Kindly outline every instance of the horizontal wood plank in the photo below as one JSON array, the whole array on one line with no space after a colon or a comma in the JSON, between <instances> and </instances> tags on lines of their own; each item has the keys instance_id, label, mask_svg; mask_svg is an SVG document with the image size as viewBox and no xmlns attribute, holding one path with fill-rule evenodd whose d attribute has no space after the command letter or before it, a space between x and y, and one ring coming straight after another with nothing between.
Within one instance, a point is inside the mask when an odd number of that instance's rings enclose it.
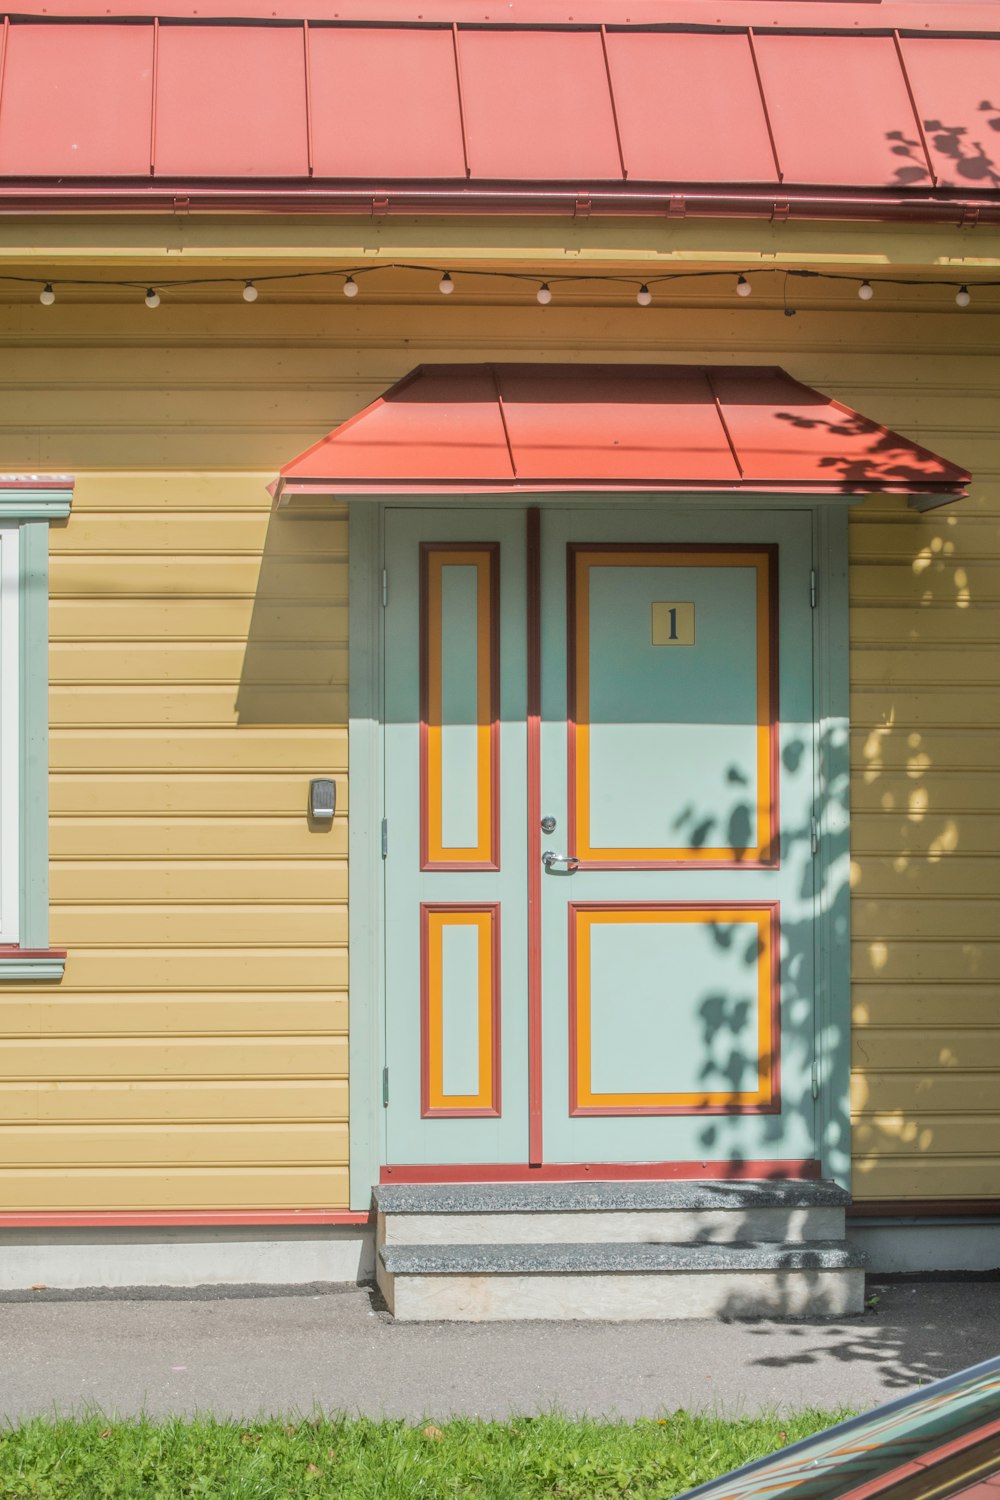
<instances>
[{"instance_id":1,"label":"horizontal wood plank","mask_svg":"<svg viewBox=\"0 0 1000 1500\"><path fill-rule=\"evenodd\" d=\"M347 1166L306 1167L290 1165L264 1167L252 1165L235 1167L106 1167L17 1170L0 1168L0 1211L125 1209L322 1208L340 1209L348 1207L349 1183Z\"/></svg>"},{"instance_id":2,"label":"horizontal wood plank","mask_svg":"<svg viewBox=\"0 0 1000 1500\"><path fill-rule=\"evenodd\" d=\"M345 1079L298 1077L291 1080L255 1079L220 1079L202 1080L179 1077L162 1081L129 1079L124 1081L22 1080L0 1082L0 1120L6 1123L99 1124L186 1124L247 1122L255 1125L284 1121L346 1121L348 1117L348 1085Z\"/></svg>"}]
</instances>

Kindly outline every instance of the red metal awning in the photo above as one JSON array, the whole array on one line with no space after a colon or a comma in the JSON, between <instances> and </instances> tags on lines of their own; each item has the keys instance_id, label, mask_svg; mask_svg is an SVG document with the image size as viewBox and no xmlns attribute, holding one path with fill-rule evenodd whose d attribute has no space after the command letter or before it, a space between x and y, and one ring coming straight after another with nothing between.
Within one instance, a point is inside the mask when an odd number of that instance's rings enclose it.
<instances>
[{"instance_id":1,"label":"red metal awning","mask_svg":"<svg viewBox=\"0 0 1000 1500\"><path fill-rule=\"evenodd\" d=\"M294 495L317 493L351 496L637 491L657 493L736 493L851 497L875 492L907 495L915 508L928 509L964 497L969 473L773 367L657 365L441 364L419 366L382 396L285 466L272 490L280 504Z\"/></svg>"}]
</instances>

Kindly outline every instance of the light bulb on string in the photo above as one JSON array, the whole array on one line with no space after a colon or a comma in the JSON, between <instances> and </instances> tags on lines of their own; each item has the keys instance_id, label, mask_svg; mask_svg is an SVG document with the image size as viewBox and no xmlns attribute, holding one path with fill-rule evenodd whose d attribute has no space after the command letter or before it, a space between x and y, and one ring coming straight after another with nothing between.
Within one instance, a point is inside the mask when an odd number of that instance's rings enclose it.
<instances>
[{"instance_id":1,"label":"light bulb on string","mask_svg":"<svg viewBox=\"0 0 1000 1500\"><path fill-rule=\"evenodd\" d=\"M46 283L39 296L40 303L45 306L50 306L55 302L56 298L52 283Z\"/></svg>"},{"instance_id":2,"label":"light bulb on string","mask_svg":"<svg viewBox=\"0 0 1000 1500\"><path fill-rule=\"evenodd\" d=\"M152 287L148 287L145 294L144 300L147 307L153 309L159 306L161 300L156 290Z\"/></svg>"},{"instance_id":3,"label":"light bulb on string","mask_svg":"<svg viewBox=\"0 0 1000 1500\"><path fill-rule=\"evenodd\" d=\"M260 294L252 281L247 281L244 286L242 292L242 297L244 301L250 303L255 302Z\"/></svg>"},{"instance_id":4,"label":"light bulb on string","mask_svg":"<svg viewBox=\"0 0 1000 1500\"><path fill-rule=\"evenodd\" d=\"M955 296L955 302L961 308L968 307L971 301L971 296L967 286L962 284Z\"/></svg>"},{"instance_id":5,"label":"light bulb on string","mask_svg":"<svg viewBox=\"0 0 1000 1500\"><path fill-rule=\"evenodd\" d=\"M542 305L548 305L552 300L552 293L547 283L543 283L540 287L536 295L538 303Z\"/></svg>"},{"instance_id":6,"label":"light bulb on string","mask_svg":"<svg viewBox=\"0 0 1000 1500\"><path fill-rule=\"evenodd\" d=\"M637 293L636 298L638 305L644 307L650 305L652 301L652 295L647 285L643 283Z\"/></svg>"},{"instance_id":7,"label":"light bulb on string","mask_svg":"<svg viewBox=\"0 0 1000 1500\"><path fill-rule=\"evenodd\" d=\"M455 290L455 284L450 274L447 270L443 275L439 283L439 290L442 295L449 295Z\"/></svg>"},{"instance_id":8,"label":"light bulb on string","mask_svg":"<svg viewBox=\"0 0 1000 1500\"><path fill-rule=\"evenodd\" d=\"M738 278L736 285L736 294L741 297L747 297L751 295L752 289L751 283L745 275L741 273Z\"/></svg>"},{"instance_id":9,"label":"light bulb on string","mask_svg":"<svg viewBox=\"0 0 1000 1500\"><path fill-rule=\"evenodd\" d=\"M345 281L343 288L343 293L345 297L352 298L356 297L359 292L359 287L352 277L348 276Z\"/></svg>"},{"instance_id":10,"label":"light bulb on string","mask_svg":"<svg viewBox=\"0 0 1000 1500\"><path fill-rule=\"evenodd\" d=\"M858 296L861 301L870 301L874 296L874 289L870 281L866 280L861 283L858 292Z\"/></svg>"}]
</instances>

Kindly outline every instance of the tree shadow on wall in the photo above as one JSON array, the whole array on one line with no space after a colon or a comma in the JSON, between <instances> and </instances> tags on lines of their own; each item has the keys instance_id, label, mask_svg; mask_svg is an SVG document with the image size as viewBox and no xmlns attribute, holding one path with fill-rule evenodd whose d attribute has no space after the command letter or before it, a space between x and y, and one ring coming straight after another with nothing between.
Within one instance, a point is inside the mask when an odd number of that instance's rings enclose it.
<instances>
[{"instance_id":1,"label":"tree shadow on wall","mask_svg":"<svg viewBox=\"0 0 1000 1500\"><path fill-rule=\"evenodd\" d=\"M825 910L846 923L848 837L844 823L846 789L843 776L823 774L818 801L808 791L813 777L813 759L808 742L796 735L782 746L782 775L786 784L803 779L794 796L785 795L779 833L780 866L795 871L796 888L782 900L779 931L781 1112L748 1115L743 1112L705 1114L698 1130L698 1146L705 1159L725 1160L731 1178L760 1176L752 1161L789 1156L788 1142L817 1140L816 1106L810 1090L814 1047L825 1057L841 1056L849 1040L849 1016L833 1016L818 1008L814 911ZM746 986L735 979L725 987L713 986L696 1003L701 1042L700 1083L705 1092L701 1108L708 1107L712 1095L754 1091L759 1069L758 1016L769 997L758 992L760 941L756 932L748 934L745 923L714 921L708 928L712 942L732 974L734 959L746 976ZM749 831L757 813L747 796L728 808L723 816L688 806L683 814L693 845ZM825 1145L833 1154L849 1152L850 1128L847 1099L833 1097L825 1124ZM844 756L843 729L833 728L819 736L817 748L821 771ZM814 809L820 826L828 829L822 865L812 859L812 816L792 817L786 809L791 805ZM728 788L751 777L730 765L725 776ZM752 1152L747 1149L748 1127L755 1143ZM775 1165L772 1175L781 1176L784 1168ZM734 843L737 862L742 862L740 848Z\"/></svg>"},{"instance_id":2,"label":"tree shadow on wall","mask_svg":"<svg viewBox=\"0 0 1000 1500\"><path fill-rule=\"evenodd\" d=\"M276 509L269 518L236 703L239 726L347 726L348 658L347 633L347 512L299 514Z\"/></svg>"}]
</instances>

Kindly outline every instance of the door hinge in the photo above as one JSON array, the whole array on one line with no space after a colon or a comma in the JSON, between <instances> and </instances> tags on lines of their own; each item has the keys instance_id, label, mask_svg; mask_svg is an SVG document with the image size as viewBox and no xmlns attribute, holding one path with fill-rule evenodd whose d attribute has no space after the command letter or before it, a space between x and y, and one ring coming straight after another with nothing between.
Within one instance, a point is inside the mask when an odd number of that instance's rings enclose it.
<instances>
[{"instance_id":1,"label":"door hinge","mask_svg":"<svg viewBox=\"0 0 1000 1500\"><path fill-rule=\"evenodd\" d=\"M383 1067L382 1076L382 1099L383 1107L388 1107L389 1101L389 1069L387 1065Z\"/></svg>"},{"instance_id":2,"label":"door hinge","mask_svg":"<svg viewBox=\"0 0 1000 1500\"><path fill-rule=\"evenodd\" d=\"M386 568L383 568L381 585L382 591L382 607L386 609L388 602L388 573Z\"/></svg>"},{"instance_id":3,"label":"door hinge","mask_svg":"<svg viewBox=\"0 0 1000 1500\"><path fill-rule=\"evenodd\" d=\"M818 1064L814 1061L812 1066L811 1079L811 1089L812 1097L815 1101L819 1096L819 1085Z\"/></svg>"},{"instance_id":4,"label":"door hinge","mask_svg":"<svg viewBox=\"0 0 1000 1500\"><path fill-rule=\"evenodd\" d=\"M811 608L815 609L817 600L817 575L815 569L810 569L810 600Z\"/></svg>"},{"instance_id":5,"label":"door hinge","mask_svg":"<svg viewBox=\"0 0 1000 1500\"><path fill-rule=\"evenodd\" d=\"M818 822L815 816L810 817L810 841L811 853L814 857L817 854L819 846L819 829Z\"/></svg>"},{"instance_id":6,"label":"door hinge","mask_svg":"<svg viewBox=\"0 0 1000 1500\"><path fill-rule=\"evenodd\" d=\"M387 818L383 818L381 825L381 857L386 860L388 849L388 825Z\"/></svg>"}]
</instances>

